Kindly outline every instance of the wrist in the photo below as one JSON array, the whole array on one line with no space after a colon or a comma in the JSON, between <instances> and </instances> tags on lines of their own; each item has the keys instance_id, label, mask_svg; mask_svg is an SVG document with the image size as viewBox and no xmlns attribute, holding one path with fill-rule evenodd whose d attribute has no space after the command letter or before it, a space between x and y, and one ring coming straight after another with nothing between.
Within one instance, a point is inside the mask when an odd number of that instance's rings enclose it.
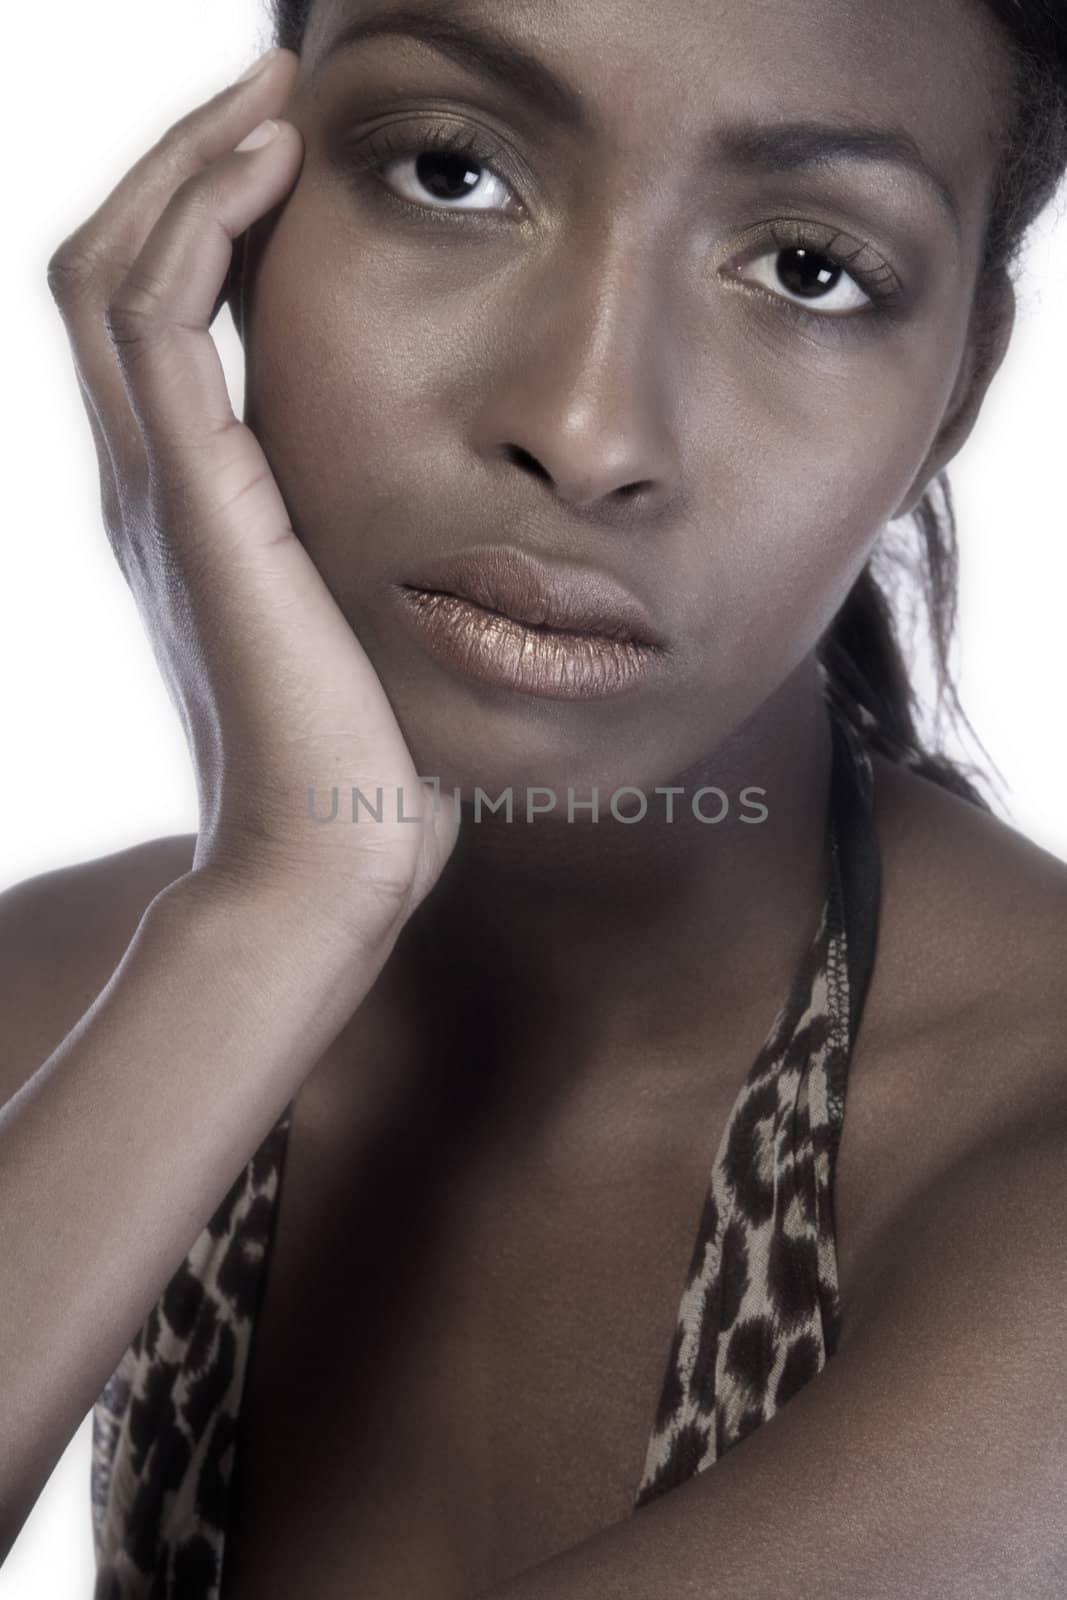
<instances>
[{"instance_id":1,"label":"wrist","mask_svg":"<svg viewBox=\"0 0 1067 1600\"><path fill-rule=\"evenodd\" d=\"M173 929L182 942L191 937L203 942L230 965L248 968L271 982L291 973L304 989L352 993L357 1005L390 954L403 921L398 917L392 923L368 903L341 908L311 880L254 877L214 865L193 869L158 893L145 914L154 922Z\"/></svg>"}]
</instances>

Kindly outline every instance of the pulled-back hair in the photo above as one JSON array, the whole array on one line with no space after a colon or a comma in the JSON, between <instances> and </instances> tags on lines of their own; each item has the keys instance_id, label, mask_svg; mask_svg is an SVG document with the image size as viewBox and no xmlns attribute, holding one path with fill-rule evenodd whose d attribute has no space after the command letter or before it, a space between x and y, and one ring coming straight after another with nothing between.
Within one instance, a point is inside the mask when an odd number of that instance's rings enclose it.
<instances>
[{"instance_id":1,"label":"pulled-back hair","mask_svg":"<svg viewBox=\"0 0 1067 1600\"><path fill-rule=\"evenodd\" d=\"M958 575L957 526L948 476L939 472L908 519L910 537L882 538L818 645L817 656L825 689L870 746L985 810L992 809L973 780L985 776L953 759L920 733L918 703L899 624L901 597L910 591L923 614L932 654L938 727L946 710L950 721L970 725L958 698L949 660L956 626ZM1015 277L1031 227L1054 196L1067 169L1067 3L1063 0L977 0L999 25L1014 68L1006 134L1001 151L975 293L976 382L995 343L993 288L1004 275ZM270 0L276 44L300 51L313 0Z\"/></svg>"}]
</instances>

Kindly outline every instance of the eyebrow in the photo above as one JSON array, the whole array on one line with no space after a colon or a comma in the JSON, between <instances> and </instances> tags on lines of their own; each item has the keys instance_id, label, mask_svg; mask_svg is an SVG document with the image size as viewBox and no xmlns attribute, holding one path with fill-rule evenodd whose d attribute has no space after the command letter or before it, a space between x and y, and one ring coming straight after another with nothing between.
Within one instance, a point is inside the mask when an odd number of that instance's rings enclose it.
<instances>
[{"instance_id":1,"label":"eyebrow","mask_svg":"<svg viewBox=\"0 0 1067 1600\"><path fill-rule=\"evenodd\" d=\"M589 117L580 92L535 55L485 23L465 19L445 0L432 10L401 7L351 21L334 36L313 67L311 77L317 76L328 62L354 46L379 37L397 36L416 40L513 95L566 131L577 134L590 132ZM908 132L865 124L804 121L765 123L750 121L720 129L708 138L708 159L748 172L805 171L843 161L897 166L920 178L941 204L959 234L963 231L960 209L952 186L927 158L916 140Z\"/></svg>"},{"instance_id":2,"label":"eyebrow","mask_svg":"<svg viewBox=\"0 0 1067 1600\"><path fill-rule=\"evenodd\" d=\"M578 133L587 129L587 118L579 93L540 59L486 24L470 22L450 13L447 5L431 10L393 7L379 14L353 20L338 32L320 57L311 74L316 77L328 61L357 44L383 36L401 36L422 42L457 64L501 86L567 130Z\"/></svg>"},{"instance_id":3,"label":"eyebrow","mask_svg":"<svg viewBox=\"0 0 1067 1600\"><path fill-rule=\"evenodd\" d=\"M784 171L805 170L836 161L895 165L919 177L934 193L959 234L963 226L955 191L941 173L930 163L913 137L905 131L853 123L845 124L799 121L774 124L744 123L724 129L714 138L721 153L736 167L743 170Z\"/></svg>"}]
</instances>

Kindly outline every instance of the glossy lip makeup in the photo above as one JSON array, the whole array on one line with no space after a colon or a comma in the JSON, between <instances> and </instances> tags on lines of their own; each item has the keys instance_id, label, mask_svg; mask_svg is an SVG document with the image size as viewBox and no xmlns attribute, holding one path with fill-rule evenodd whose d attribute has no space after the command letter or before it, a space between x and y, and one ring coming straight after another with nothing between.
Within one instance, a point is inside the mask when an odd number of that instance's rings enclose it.
<instances>
[{"instance_id":1,"label":"glossy lip makeup","mask_svg":"<svg viewBox=\"0 0 1067 1600\"><path fill-rule=\"evenodd\" d=\"M551 567L512 547L483 547L438 560L417 583L392 584L391 592L408 629L431 655L470 678L530 695L563 700L595 699L620 694L657 674L668 657L639 601L614 580L588 569Z\"/></svg>"}]
</instances>

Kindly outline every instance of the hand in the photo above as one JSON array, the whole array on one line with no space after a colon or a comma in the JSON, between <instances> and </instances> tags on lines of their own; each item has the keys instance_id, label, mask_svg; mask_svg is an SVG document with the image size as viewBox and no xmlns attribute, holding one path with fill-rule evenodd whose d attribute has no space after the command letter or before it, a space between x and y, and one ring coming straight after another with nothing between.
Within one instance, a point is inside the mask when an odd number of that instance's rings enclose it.
<instances>
[{"instance_id":1,"label":"hand","mask_svg":"<svg viewBox=\"0 0 1067 1600\"><path fill-rule=\"evenodd\" d=\"M314 906L360 943L395 933L436 881L458 837L459 809L422 785L379 678L292 527L276 481L252 431L234 415L210 327L224 294L235 239L290 192L303 162L303 142L295 125L274 119L272 140L239 152L236 144L288 102L300 58L280 50L251 79L231 86L177 122L126 175L99 209L59 246L49 265L49 285L65 320L99 458L104 520L114 553L137 602L163 676L181 717L196 771L201 819L193 871L216 883L277 889ZM383 819L350 821L354 786L374 803L381 788ZM337 820L317 823L309 815L308 790L315 788L317 814L327 814L332 787L339 787Z\"/></svg>"}]
</instances>

